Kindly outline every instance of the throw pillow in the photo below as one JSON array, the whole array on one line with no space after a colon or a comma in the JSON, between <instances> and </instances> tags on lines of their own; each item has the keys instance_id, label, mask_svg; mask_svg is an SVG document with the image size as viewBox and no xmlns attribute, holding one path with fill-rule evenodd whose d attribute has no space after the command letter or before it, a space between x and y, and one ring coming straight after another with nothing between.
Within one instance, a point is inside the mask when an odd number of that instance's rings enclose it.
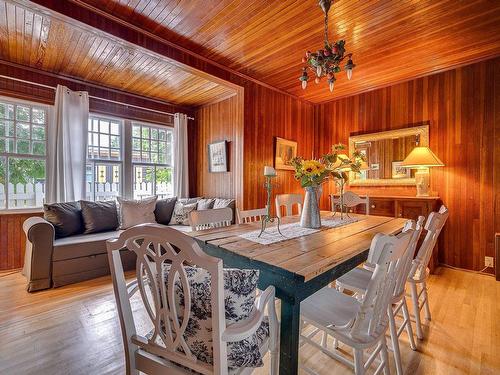
<instances>
[{"instance_id":1,"label":"throw pillow","mask_svg":"<svg viewBox=\"0 0 500 375\"><path fill-rule=\"evenodd\" d=\"M176 196L172 198L169 198L157 200L156 203L155 211L154 211L156 222L164 225L168 225L172 217L175 206L177 200Z\"/></svg>"},{"instance_id":2,"label":"throw pillow","mask_svg":"<svg viewBox=\"0 0 500 375\"><path fill-rule=\"evenodd\" d=\"M199 360L208 364L213 364L213 351L211 329L212 331L211 280L209 272L202 268L186 266L185 268L191 294L191 314L184 337L189 348L194 356ZM248 319L253 311L259 274L259 270L223 269L226 326ZM269 336L269 321L265 319L255 334L241 341L227 343L228 366L230 370L243 367L263 367L262 356L259 349L262 344ZM176 301L180 317L184 312L184 293L178 275L175 285ZM165 281L168 289L168 273L171 265L165 264Z\"/></svg>"},{"instance_id":3,"label":"throw pillow","mask_svg":"<svg viewBox=\"0 0 500 375\"><path fill-rule=\"evenodd\" d=\"M179 198L178 201L184 204L191 204L196 203L203 198L199 197L196 197L194 198Z\"/></svg>"},{"instance_id":4,"label":"throw pillow","mask_svg":"<svg viewBox=\"0 0 500 375\"><path fill-rule=\"evenodd\" d=\"M116 230L119 226L118 219L117 209L115 201L101 201L97 202L85 201L80 201L83 221L85 229L84 234L85 234Z\"/></svg>"},{"instance_id":5,"label":"throw pillow","mask_svg":"<svg viewBox=\"0 0 500 375\"><path fill-rule=\"evenodd\" d=\"M203 210L212 209L215 201L215 199L209 198L207 199L200 199L197 203L197 210Z\"/></svg>"},{"instance_id":6,"label":"throw pillow","mask_svg":"<svg viewBox=\"0 0 500 375\"><path fill-rule=\"evenodd\" d=\"M169 225L190 225L189 220L189 213L194 210L196 210L197 204L196 202L191 204L184 204L178 200L175 205L174 211L170 220Z\"/></svg>"},{"instance_id":7,"label":"throw pillow","mask_svg":"<svg viewBox=\"0 0 500 375\"><path fill-rule=\"evenodd\" d=\"M64 202L66 203L44 204L44 218L54 226L55 232L55 238L61 238L83 233L84 228L80 206L78 202Z\"/></svg>"},{"instance_id":8,"label":"throw pillow","mask_svg":"<svg viewBox=\"0 0 500 375\"><path fill-rule=\"evenodd\" d=\"M119 229L126 229L139 224L150 223L156 223L154 211L156 207L157 196L152 197L141 200L128 200L118 197L120 216L119 214L120 224Z\"/></svg>"},{"instance_id":9,"label":"throw pillow","mask_svg":"<svg viewBox=\"0 0 500 375\"><path fill-rule=\"evenodd\" d=\"M216 198L213 207L214 209L221 208L229 207L233 209L234 211L234 207L235 199L230 199Z\"/></svg>"}]
</instances>

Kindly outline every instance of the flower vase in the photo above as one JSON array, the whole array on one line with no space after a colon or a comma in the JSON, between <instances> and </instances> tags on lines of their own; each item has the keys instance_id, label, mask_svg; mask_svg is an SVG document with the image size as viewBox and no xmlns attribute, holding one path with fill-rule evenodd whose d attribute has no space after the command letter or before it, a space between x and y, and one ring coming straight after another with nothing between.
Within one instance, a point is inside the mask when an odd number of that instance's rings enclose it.
<instances>
[{"instance_id":1,"label":"flower vase","mask_svg":"<svg viewBox=\"0 0 500 375\"><path fill-rule=\"evenodd\" d=\"M305 196L302 211L300 223L301 227L315 229L319 229L321 226L321 219L319 206L318 201L318 187L305 187Z\"/></svg>"}]
</instances>

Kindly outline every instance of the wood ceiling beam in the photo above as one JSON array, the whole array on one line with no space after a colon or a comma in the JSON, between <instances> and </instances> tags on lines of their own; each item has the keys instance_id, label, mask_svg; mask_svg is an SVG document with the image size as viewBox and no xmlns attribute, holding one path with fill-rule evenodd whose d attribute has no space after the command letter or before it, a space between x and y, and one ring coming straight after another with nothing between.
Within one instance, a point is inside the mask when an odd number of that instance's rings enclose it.
<instances>
[{"instance_id":1,"label":"wood ceiling beam","mask_svg":"<svg viewBox=\"0 0 500 375\"><path fill-rule=\"evenodd\" d=\"M205 74L213 80L217 76L220 84L244 86L246 80L302 101L307 101L292 94L234 70L189 50L181 46L159 37L152 33L130 24L119 18L109 14L78 0L61 1L57 0L33 0L29 2L41 5L40 11L52 11L91 27L163 56L194 74ZM14 0L25 5L30 3L23 0Z\"/></svg>"}]
</instances>

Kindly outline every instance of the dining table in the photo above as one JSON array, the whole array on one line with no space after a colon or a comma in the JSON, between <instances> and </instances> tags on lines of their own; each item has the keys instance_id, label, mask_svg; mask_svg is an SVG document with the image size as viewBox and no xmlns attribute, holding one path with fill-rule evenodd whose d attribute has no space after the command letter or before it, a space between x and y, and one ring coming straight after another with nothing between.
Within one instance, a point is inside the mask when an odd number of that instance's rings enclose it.
<instances>
[{"instance_id":1,"label":"dining table","mask_svg":"<svg viewBox=\"0 0 500 375\"><path fill-rule=\"evenodd\" d=\"M407 220L400 218L353 214L342 219L347 220L343 224L338 216L332 219L332 212L322 210L321 215L323 223L337 219L337 225L332 227L325 225L304 235L292 238L275 233L279 237L271 243L258 243L259 240L247 235L260 232L261 222L255 222L208 229L189 233L206 253L222 259L226 268L259 269L259 289L263 290L271 285L275 287L277 298L281 300L280 327L280 354L279 375L297 374L299 366L300 316L300 305L302 301L366 260L372 239L378 233L395 235L401 232ZM281 227L290 229L288 233L298 233L300 216L288 216L281 219Z\"/></svg>"}]
</instances>

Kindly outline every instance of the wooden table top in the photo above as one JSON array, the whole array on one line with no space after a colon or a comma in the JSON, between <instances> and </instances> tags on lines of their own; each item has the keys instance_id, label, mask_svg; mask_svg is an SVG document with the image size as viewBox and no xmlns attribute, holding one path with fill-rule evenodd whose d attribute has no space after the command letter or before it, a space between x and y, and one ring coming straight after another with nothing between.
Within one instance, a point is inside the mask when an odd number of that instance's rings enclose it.
<instances>
[{"instance_id":1,"label":"wooden table top","mask_svg":"<svg viewBox=\"0 0 500 375\"><path fill-rule=\"evenodd\" d=\"M401 231L407 219L350 214L351 217L357 217L359 221L335 228L322 227L320 231L309 235L286 240L272 244L263 245L238 236L242 234L260 229L260 222L234 225L228 227L211 229L186 233L200 241L246 257L250 259L260 261L286 270L302 277L307 281L333 268L339 264L367 250L374 235L378 233L395 234ZM300 220L300 216L289 216L282 219L282 224L292 223ZM322 211L322 217L328 217L333 214L328 211Z\"/></svg>"}]
</instances>

